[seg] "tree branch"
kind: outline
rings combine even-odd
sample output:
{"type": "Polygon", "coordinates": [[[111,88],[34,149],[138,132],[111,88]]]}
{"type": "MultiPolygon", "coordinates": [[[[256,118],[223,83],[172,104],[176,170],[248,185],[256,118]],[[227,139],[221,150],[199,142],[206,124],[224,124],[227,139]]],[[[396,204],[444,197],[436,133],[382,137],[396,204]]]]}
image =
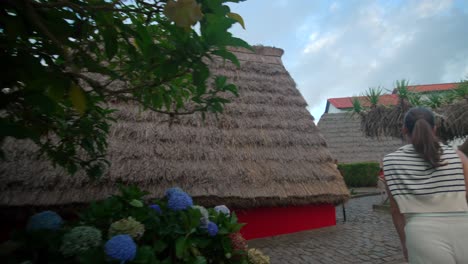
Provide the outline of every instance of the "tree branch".
{"type": "Polygon", "coordinates": [[[56,1],[58,2],[49,3],[45,3],[31,2],[37,8],[57,8],[68,7],[72,9],[81,13],[85,10],[90,11],[108,11],[128,13],[135,13],[144,14],[149,16],[154,13],[163,11],[163,8],[155,3],[156,4],[145,3],[145,7],[146,6],[154,9],[147,11],[142,11],[138,9],[124,8],[118,8],[114,6],[119,3],[123,5],[120,1],[113,1],[113,3],[102,5],[91,5],[85,6],[76,4],[67,0],[56,1]]]}
{"type": "Polygon", "coordinates": [[[133,97],[116,96],[118,97],[116,98],[126,101],[134,101],[153,111],[158,113],[165,114],[173,116],[178,115],[188,115],[192,114],[196,112],[202,111],[206,111],[207,110],[207,106],[202,107],[191,110],[185,112],[181,112],[175,111],[176,112],[168,111],[163,111],[155,108],[151,106],[145,105],[145,103],[141,100],[137,98],[133,97]]]}
{"type": "Polygon", "coordinates": [[[68,51],[65,49],[63,44],[59,41],[55,35],[50,32],[46,26],[45,26],[40,17],[36,12],[33,6],[31,6],[35,3],[28,0],[26,0],[25,3],[27,13],[32,22],[36,25],[39,30],[45,35],[61,50],[63,54],[65,59],[69,62],[71,62],[71,57],[68,51]]]}

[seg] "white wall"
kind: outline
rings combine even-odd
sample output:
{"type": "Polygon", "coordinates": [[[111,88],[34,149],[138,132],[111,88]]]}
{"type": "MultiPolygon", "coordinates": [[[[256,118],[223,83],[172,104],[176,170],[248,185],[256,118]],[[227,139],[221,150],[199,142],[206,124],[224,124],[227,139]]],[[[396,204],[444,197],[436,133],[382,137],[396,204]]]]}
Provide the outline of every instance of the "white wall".
{"type": "Polygon", "coordinates": [[[345,110],[336,108],[334,105],[330,104],[329,103],[328,113],[342,113],[347,111],[345,110]]]}

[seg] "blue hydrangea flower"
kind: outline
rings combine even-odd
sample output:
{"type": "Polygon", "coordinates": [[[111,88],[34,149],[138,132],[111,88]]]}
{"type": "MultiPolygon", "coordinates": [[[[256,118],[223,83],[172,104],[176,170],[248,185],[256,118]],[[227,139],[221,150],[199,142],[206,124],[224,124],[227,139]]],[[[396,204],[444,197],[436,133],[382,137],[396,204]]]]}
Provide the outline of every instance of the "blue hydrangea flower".
{"type": "Polygon", "coordinates": [[[191,197],[187,194],[184,192],[175,192],[169,196],[168,204],[167,204],[170,209],[175,211],[184,210],[192,206],[193,205],[193,201],[191,197]]]}
{"type": "Polygon", "coordinates": [[[206,227],[207,231],[210,237],[211,236],[216,236],[218,232],[218,225],[217,227],[216,223],[209,221],[206,227]]]}
{"type": "Polygon", "coordinates": [[[226,215],[230,215],[230,211],[228,207],[224,205],[217,205],[219,206],[215,206],[214,209],[216,212],[225,214],[226,215]]]}
{"type": "Polygon", "coordinates": [[[43,212],[35,214],[36,215],[31,216],[28,222],[27,227],[28,230],[57,230],[61,227],[63,223],[63,219],[56,213],[52,211],[43,211],[43,212]]]}
{"type": "Polygon", "coordinates": [[[105,247],[105,253],[113,259],[122,261],[120,263],[125,263],[126,261],[130,261],[134,259],[137,251],[137,247],[135,243],[132,238],[128,235],[116,235],[106,242],[105,247]]]}
{"type": "Polygon", "coordinates": [[[184,192],[181,188],[177,187],[172,187],[168,189],[167,189],[165,193],[166,198],[169,198],[173,195],[171,194],[178,193],[184,193],[184,192]]]}
{"type": "Polygon", "coordinates": [[[162,211],[159,205],[155,204],[153,204],[149,206],[151,209],[155,210],[158,214],[162,214],[162,211]]]}

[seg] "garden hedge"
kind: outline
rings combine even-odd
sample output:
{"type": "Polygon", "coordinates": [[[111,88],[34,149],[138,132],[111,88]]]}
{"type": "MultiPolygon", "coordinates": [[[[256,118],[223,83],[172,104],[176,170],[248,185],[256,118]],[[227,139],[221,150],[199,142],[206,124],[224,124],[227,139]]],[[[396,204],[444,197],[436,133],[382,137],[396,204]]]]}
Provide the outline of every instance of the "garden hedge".
{"type": "Polygon", "coordinates": [[[363,162],[361,163],[338,164],[338,168],[343,176],[346,184],[349,187],[373,187],[377,185],[378,178],[378,174],[380,169],[379,163],[375,162],[363,162]]]}

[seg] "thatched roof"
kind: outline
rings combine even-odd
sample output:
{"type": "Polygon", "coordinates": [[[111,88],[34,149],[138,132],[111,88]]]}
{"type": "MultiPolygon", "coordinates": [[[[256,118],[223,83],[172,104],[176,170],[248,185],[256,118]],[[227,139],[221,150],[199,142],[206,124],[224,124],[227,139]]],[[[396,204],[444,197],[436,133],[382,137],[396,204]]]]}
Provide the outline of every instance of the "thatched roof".
{"type": "Polygon", "coordinates": [[[5,146],[9,161],[0,164],[0,205],[16,206],[33,205],[56,205],[88,202],[94,199],[102,199],[118,191],[118,183],[135,184],[150,192],[150,197],[161,197],[167,187],[178,186],[189,192],[195,199],[206,205],[222,203],[237,207],[284,206],[296,204],[338,203],[348,198],[348,191],[334,164],[325,142],[313,122],[313,118],[306,109],[306,102],[297,89],[293,80],[281,62],[282,50],[268,47],[256,47],[256,54],[239,50],[235,51],[241,62],[241,69],[220,60],[213,62],[211,67],[215,75],[224,75],[238,85],[240,96],[227,106],[224,113],[216,117],[208,114],[205,123],[199,114],[179,117],[169,128],[167,116],[148,111],[142,112],[136,106],[129,104],[115,105],[120,111],[116,113],[117,123],[112,126],[109,139],[109,159],[112,165],[108,173],[98,182],[92,182],[84,175],[67,176],[63,171],[51,168],[49,163],[36,159],[32,152],[33,144],[9,140],[5,146]]]}
{"type": "Polygon", "coordinates": [[[332,154],[338,161],[340,163],[348,163],[374,161],[378,162],[382,159],[384,155],[394,151],[402,145],[402,140],[393,138],[385,137],[377,139],[366,137],[361,130],[361,121],[359,115],[351,112],[346,112],[344,113],[327,113],[322,116],[318,124],[321,133],[325,138],[327,142],[328,148],[332,154]]]}

